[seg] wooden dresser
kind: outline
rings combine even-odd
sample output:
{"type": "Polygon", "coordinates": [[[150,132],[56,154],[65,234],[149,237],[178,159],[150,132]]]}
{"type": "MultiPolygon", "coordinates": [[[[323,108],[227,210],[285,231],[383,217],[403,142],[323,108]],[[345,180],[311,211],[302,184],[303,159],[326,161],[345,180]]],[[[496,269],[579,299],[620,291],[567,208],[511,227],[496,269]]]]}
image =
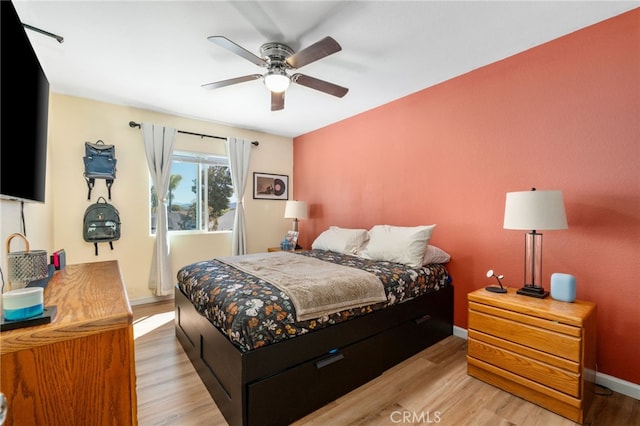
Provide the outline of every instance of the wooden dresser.
{"type": "Polygon", "coordinates": [[[57,305],[57,315],[50,324],[21,328],[0,333],[1,375],[0,391],[6,396],[8,407],[6,425],[137,425],[137,405],[132,313],[118,263],[114,261],[67,265],[64,270],[56,271],[44,292],[45,306],[57,305]]]}
{"type": "Polygon", "coordinates": [[[593,383],[595,379],[595,357],[596,307],[593,303],[581,301],[569,303],[554,300],[549,297],[541,299],[516,294],[516,289],[509,288],[506,294],[493,293],[480,289],[468,294],[469,311],[468,330],[468,374],[579,423],[583,423],[593,396],[593,383]]]}

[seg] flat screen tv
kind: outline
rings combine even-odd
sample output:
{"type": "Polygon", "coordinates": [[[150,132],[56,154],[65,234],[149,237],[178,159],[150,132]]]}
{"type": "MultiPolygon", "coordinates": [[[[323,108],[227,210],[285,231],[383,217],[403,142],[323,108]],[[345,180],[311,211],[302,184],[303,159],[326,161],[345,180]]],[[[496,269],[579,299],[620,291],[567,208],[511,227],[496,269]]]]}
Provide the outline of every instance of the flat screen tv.
{"type": "Polygon", "coordinates": [[[0,0],[0,99],[0,197],[5,199],[44,203],[45,194],[49,88],[49,83],[12,2],[0,0]]]}

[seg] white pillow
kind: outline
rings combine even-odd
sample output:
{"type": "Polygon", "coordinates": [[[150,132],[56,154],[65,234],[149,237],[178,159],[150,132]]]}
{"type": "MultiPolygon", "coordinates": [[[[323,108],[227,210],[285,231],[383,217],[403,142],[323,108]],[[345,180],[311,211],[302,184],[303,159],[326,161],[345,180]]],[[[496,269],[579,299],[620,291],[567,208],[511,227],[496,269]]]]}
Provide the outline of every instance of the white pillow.
{"type": "Polygon", "coordinates": [[[427,226],[404,227],[387,225],[376,225],[369,230],[369,241],[365,249],[361,252],[360,256],[367,259],[400,263],[404,264],[411,267],[417,268],[422,266],[425,252],[433,231],[436,225],[435,224],[427,226]]]}
{"type": "Polygon", "coordinates": [[[330,228],[319,235],[312,244],[312,249],[327,250],[344,254],[357,255],[361,249],[365,246],[369,238],[367,230],[363,229],[354,229],[340,228],[332,225],[330,228]]]}
{"type": "Polygon", "coordinates": [[[423,265],[434,264],[442,264],[450,262],[450,255],[443,250],[435,246],[431,245],[427,245],[424,254],[423,265]]]}

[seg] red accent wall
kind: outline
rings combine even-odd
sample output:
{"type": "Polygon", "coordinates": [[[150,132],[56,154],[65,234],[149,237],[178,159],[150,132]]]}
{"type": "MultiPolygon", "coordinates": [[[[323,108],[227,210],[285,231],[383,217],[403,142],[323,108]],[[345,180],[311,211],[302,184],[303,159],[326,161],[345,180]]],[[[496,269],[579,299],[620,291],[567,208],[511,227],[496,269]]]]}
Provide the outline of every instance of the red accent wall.
{"type": "MultiPolygon", "coordinates": [[[[598,371],[639,384],[640,322],[640,8],[624,14],[308,134],[294,139],[294,196],[310,205],[310,218],[300,222],[301,244],[308,247],[317,235],[331,225],[368,228],[375,224],[414,225],[437,223],[431,242],[453,255],[449,267],[455,287],[455,325],[467,328],[467,293],[493,283],[484,276],[488,268],[505,275],[504,282],[511,287],[523,286],[524,231],[504,230],[502,225],[506,192],[532,188],[563,190],[569,226],[569,230],[544,232],[543,284],[548,290],[551,272],[571,273],[577,278],[577,298],[598,303],[598,371]]],[[[346,96],[367,96],[354,90],[346,96]]]]}

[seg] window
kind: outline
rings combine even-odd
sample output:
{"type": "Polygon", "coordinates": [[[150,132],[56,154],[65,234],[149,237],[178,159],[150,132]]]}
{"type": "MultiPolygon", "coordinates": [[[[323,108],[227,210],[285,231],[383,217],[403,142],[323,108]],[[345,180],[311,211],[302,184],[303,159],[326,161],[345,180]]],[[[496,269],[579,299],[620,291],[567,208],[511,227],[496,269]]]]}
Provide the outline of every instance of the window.
{"type": "MultiPolygon", "coordinates": [[[[168,231],[200,231],[204,232],[223,231],[231,231],[233,227],[237,199],[232,183],[228,157],[207,154],[180,152],[174,152],[167,200],[168,226],[168,231]]],[[[152,185],[150,192],[150,201],[151,233],[155,234],[156,228],[158,197],[152,185]]]]}

